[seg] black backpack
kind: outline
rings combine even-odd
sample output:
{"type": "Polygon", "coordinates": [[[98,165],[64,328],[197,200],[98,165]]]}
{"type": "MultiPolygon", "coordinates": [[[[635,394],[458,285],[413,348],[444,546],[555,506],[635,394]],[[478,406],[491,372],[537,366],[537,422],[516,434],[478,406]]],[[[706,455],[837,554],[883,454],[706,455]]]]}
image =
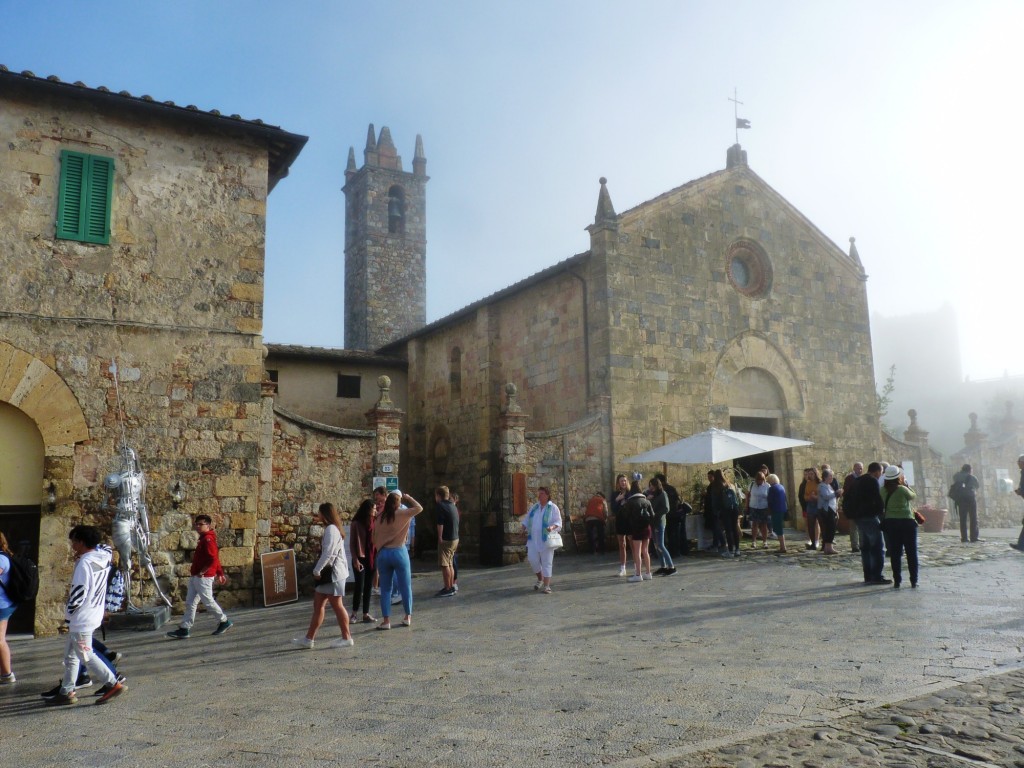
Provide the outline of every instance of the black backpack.
{"type": "Polygon", "coordinates": [[[11,564],[8,583],[2,587],[10,600],[17,605],[33,600],[38,592],[39,583],[37,566],[30,559],[13,554],[7,555],[11,564]]]}

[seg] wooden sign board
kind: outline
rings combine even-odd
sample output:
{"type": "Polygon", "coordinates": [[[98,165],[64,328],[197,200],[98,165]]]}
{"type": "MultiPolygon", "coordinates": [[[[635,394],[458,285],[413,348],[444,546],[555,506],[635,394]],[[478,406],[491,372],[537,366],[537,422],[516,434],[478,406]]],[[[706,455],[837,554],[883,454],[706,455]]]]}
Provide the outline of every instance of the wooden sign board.
{"type": "Polygon", "coordinates": [[[295,556],[295,551],[290,549],[261,553],[261,566],[264,602],[265,607],[278,605],[298,600],[298,587],[295,556]]]}

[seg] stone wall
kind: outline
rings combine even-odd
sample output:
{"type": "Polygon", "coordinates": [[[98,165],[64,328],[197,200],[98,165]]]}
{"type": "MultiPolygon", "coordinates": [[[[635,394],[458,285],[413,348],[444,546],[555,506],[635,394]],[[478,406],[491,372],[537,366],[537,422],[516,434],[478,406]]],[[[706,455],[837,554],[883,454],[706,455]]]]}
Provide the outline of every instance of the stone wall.
{"type": "Polygon", "coordinates": [[[583,305],[580,281],[562,272],[538,284],[535,289],[495,301],[472,312],[435,333],[412,340],[408,346],[409,372],[409,438],[405,460],[411,486],[429,498],[429,490],[444,483],[458,492],[467,530],[473,536],[479,529],[479,511],[487,501],[481,495],[485,477],[497,471],[499,446],[495,426],[507,381],[515,381],[519,387],[519,401],[534,431],[565,426],[587,416],[586,380],[583,350],[583,305]]]}
{"type": "Polygon", "coordinates": [[[348,430],[315,423],[278,409],[274,413],[273,439],[274,445],[272,490],[268,515],[254,522],[257,553],[294,548],[302,587],[309,588],[307,576],[319,555],[323,529],[312,524],[311,519],[321,503],[333,502],[347,524],[361,501],[369,496],[374,467],[375,433],[371,430],[348,430]]]}

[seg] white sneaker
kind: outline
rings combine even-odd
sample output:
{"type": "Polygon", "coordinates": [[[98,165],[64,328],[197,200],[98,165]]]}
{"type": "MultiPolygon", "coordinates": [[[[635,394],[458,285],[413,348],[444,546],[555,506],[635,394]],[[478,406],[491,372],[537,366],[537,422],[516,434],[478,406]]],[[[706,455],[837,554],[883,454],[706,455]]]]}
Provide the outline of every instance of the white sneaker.
{"type": "Polygon", "coordinates": [[[642,576],[638,574],[636,574],[631,576],[626,580],[630,583],[638,583],[644,580],[642,576]]]}
{"type": "Polygon", "coordinates": [[[380,596],[381,592],[379,587],[373,587],[371,590],[371,595],[376,596],[380,596]]]}
{"type": "Polygon", "coordinates": [[[16,677],[13,671],[7,675],[0,675],[0,685],[11,684],[16,683],[16,677]]]}
{"type": "Polygon", "coordinates": [[[291,643],[299,648],[306,649],[314,649],[314,641],[309,639],[304,636],[292,638],[291,643]]]}
{"type": "Polygon", "coordinates": [[[649,580],[653,580],[653,575],[649,572],[642,575],[642,580],[646,581],[649,580]]]}
{"type": "Polygon", "coordinates": [[[539,580],[535,582],[533,589],[537,591],[541,589],[543,585],[543,580],[539,580]]]}
{"type": "Polygon", "coordinates": [[[625,577],[627,574],[625,566],[621,566],[619,570],[618,575],[620,577],[625,577]]]}
{"type": "Polygon", "coordinates": [[[352,638],[344,639],[346,638],[339,638],[331,642],[329,647],[333,648],[337,648],[350,647],[354,646],[354,639],[352,638]]]}
{"type": "Polygon", "coordinates": [[[401,603],[402,603],[402,598],[400,594],[398,595],[392,595],[391,601],[391,605],[397,605],[401,603]]]}

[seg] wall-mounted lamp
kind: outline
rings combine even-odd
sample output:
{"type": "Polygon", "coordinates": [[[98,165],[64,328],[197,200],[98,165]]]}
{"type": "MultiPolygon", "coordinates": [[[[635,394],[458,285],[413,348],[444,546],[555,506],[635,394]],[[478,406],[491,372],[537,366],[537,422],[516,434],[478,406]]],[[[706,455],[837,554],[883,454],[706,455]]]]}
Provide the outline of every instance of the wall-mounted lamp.
{"type": "Polygon", "coordinates": [[[55,511],[56,505],[56,487],[54,482],[51,480],[47,488],[47,498],[48,508],[50,512],[55,511]]]}
{"type": "Polygon", "coordinates": [[[186,497],[186,492],[184,484],[179,480],[174,480],[170,485],[168,490],[171,498],[173,508],[176,509],[183,503],[186,497]]]}

